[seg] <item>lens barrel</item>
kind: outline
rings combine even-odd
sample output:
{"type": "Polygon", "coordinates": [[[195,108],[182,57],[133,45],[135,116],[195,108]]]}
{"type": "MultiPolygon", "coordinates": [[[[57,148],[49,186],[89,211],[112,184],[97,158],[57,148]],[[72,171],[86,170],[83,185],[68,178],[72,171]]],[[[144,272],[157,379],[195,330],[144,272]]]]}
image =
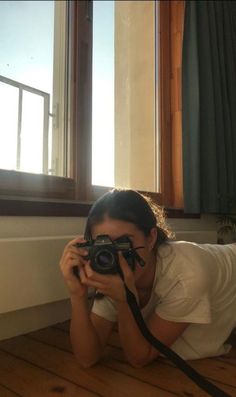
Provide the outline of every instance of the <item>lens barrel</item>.
{"type": "Polygon", "coordinates": [[[93,251],[91,259],[91,266],[93,269],[95,271],[102,274],[113,274],[117,273],[117,267],[118,261],[117,254],[113,248],[108,246],[109,247],[98,248],[93,251]]]}

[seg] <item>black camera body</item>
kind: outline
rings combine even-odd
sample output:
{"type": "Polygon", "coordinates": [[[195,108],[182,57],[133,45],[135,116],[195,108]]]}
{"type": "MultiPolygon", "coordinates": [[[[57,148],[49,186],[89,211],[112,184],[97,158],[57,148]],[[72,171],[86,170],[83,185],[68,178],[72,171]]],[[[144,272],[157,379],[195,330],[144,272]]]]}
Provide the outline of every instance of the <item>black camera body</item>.
{"type": "Polygon", "coordinates": [[[122,237],[116,241],[112,241],[108,235],[99,235],[95,240],[91,240],[84,243],[78,243],[74,245],[79,248],[82,247],[88,250],[88,254],[84,258],[91,261],[91,268],[98,273],[103,274],[114,274],[119,273],[119,264],[118,251],[121,251],[128,264],[133,271],[135,267],[135,259],[137,259],[137,255],[136,252],[133,248],[131,240],[126,236],[122,237]]]}

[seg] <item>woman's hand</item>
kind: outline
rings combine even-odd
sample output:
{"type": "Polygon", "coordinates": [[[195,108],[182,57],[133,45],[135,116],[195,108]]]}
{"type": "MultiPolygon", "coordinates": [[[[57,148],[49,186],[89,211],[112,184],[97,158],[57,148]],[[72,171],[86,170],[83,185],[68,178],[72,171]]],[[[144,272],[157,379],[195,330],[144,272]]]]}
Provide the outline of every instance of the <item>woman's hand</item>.
{"type": "Polygon", "coordinates": [[[60,262],[60,267],[65,281],[69,289],[70,295],[77,295],[81,297],[87,295],[87,291],[88,289],[87,285],[81,283],[81,277],[83,277],[84,271],[84,267],[88,261],[82,258],[88,254],[87,250],[84,248],[79,248],[75,247],[75,243],[83,243],[86,241],[80,236],[67,244],[63,252],[60,262]],[[78,271],[79,277],[75,276],[73,269],[74,267],[78,267],[78,271]]]}
{"type": "Polygon", "coordinates": [[[129,290],[135,295],[137,302],[139,301],[138,294],[136,287],[134,273],[131,269],[127,262],[123,256],[121,252],[119,252],[119,262],[121,270],[123,275],[124,281],[129,290]]]}
{"type": "Polygon", "coordinates": [[[125,282],[128,288],[134,293],[137,299],[137,291],[135,285],[134,273],[133,272],[124,258],[121,252],[119,252],[119,262],[121,270],[123,274],[124,283],[122,279],[119,274],[106,274],[106,275],[95,272],[91,267],[89,263],[90,262],[86,263],[80,275],[81,283],[88,287],[93,287],[99,292],[113,299],[118,302],[122,302],[126,301],[126,295],[124,285],[125,282]]]}

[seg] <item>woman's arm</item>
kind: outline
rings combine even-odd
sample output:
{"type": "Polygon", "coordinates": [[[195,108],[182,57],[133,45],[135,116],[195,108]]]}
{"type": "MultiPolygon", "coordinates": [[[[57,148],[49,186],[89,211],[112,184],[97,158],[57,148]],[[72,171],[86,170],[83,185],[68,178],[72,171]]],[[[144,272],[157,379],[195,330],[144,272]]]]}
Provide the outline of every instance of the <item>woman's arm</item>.
{"type": "Polygon", "coordinates": [[[81,279],[86,280],[86,276],[84,272],[84,267],[87,262],[83,258],[88,252],[82,248],[75,247],[76,243],[85,241],[80,237],[70,242],[65,248],[60,263],[60,267],[65,281],[68,287],[71,299],[72,313],[70,332],[71,341],[74,353],[79,363],[84,367],[88,367],[94,364],[101,356],[108,337],[114,323],[112,323],[94,315],[90,315],[90,311],[88,305],[88,285],[82,284],[81,279]],[[73,270],[74,266],[78,266],[80,277],[75,276],[73,270]]]}
{"type": "MultiPolygon", "coordinates": [[[[143,337],[133,317],[133,315],[127,303],[128,302],[119,302],[118,307],[118,325],[120,338],[123,349],[130,364],[136,367],[142,367],[151,362],[159,355],[159,352],[143,337]]],[[[183,323],[171,322],[160,318],[157,314],[153,314],[148,322],[147,326],[150,332],[158,339],[167,346],[171,346],[184,331],[187,327],[189,323],[183,323]]]]}
{"type": "Polygon", "coordinates": [[[83,299],[76,299],[76,297],[71,297],[72,310],[72,314],[70,330],[70,336],[74,354],[78,362],[85,368],[92,366],[100,359],[103,353],[106,342],[112,330],[113,323],[102,318],[94,314],[90,314],[87,298],[83,299]]]}

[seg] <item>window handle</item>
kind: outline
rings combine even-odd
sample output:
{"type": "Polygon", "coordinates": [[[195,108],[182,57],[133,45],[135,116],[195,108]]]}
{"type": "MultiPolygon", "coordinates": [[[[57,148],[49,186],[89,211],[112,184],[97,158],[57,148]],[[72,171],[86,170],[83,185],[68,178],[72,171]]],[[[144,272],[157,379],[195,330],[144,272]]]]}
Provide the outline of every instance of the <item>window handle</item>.
{"type": "Polygon", "coordinates": [[[86,9],[86,19],[91,22],[92,22],[93,12],[93,1],[91,0],[87,0],[86,9]]]}

